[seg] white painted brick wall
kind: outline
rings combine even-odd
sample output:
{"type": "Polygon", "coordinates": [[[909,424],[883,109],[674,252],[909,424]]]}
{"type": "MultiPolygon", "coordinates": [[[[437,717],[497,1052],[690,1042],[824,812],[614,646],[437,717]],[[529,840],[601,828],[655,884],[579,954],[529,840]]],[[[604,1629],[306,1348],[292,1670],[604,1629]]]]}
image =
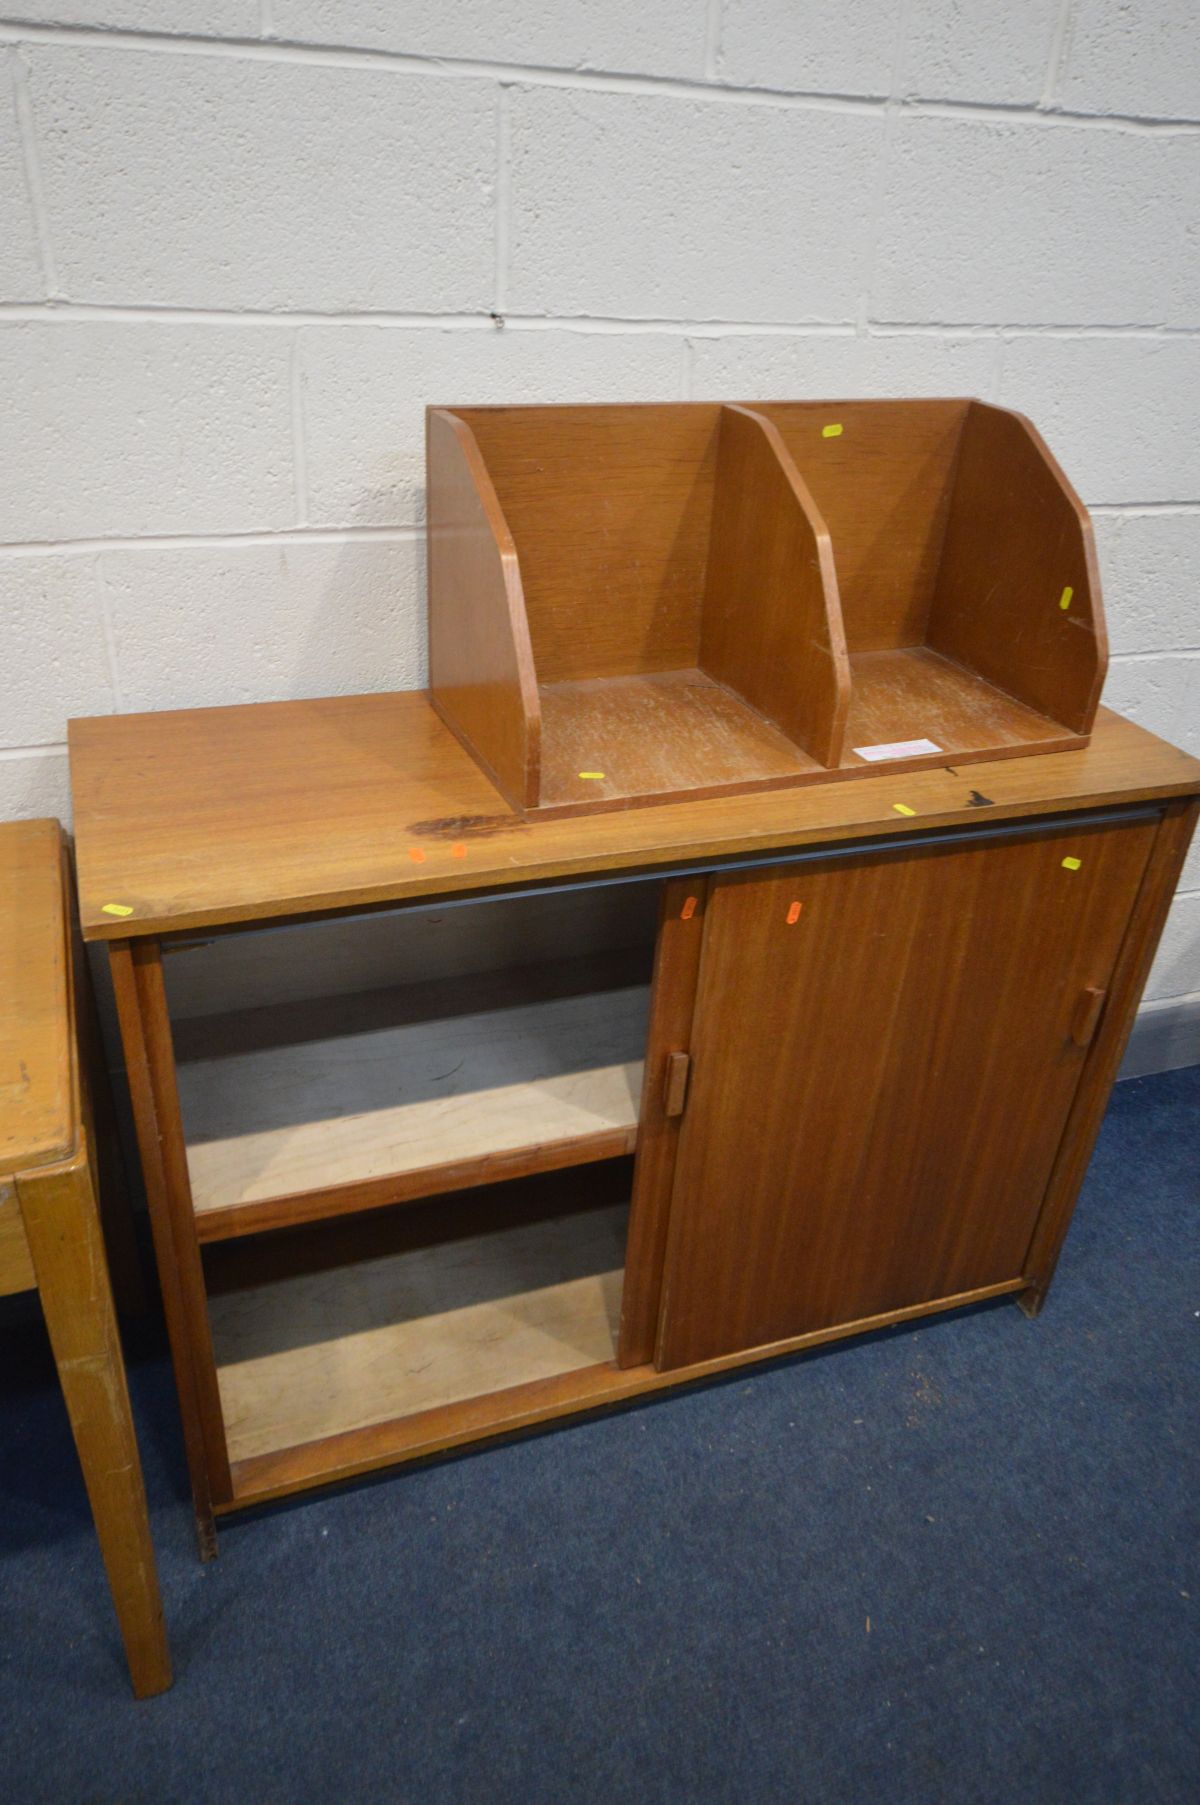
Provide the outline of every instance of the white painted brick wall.
{"type": "Polygon", "coordinates": [[[755,335],[696,337],[693,343],[691,389],[696,398],[727,400],[797,396],[867,398],[874,396],[941,396],[969,394],[989,399],[996,380],[1000,347],[995,338],[957,334],[847,333],[827,336],[755,335]]]}
{"type": "Polygon", "coordinates": [[[8,560],[3,574],[4,704],[0,711],[0,748],[35,746],[62,737],[61,697],[68,694],[81,713],[108,713],[114,708],[114,688],[92,560],[61,555],[8,560]]]}
{"type": "Polygon", "coordinates": [[[13,474],[0,483],[0,543],[121,535],[238,532],[286,527],[296,520],[289,374],[291,346],[284,332],[202,325],[163,326],[144,322],[8,322],[0,311],[0,467],[13,474]]]}
{"type": "Polygon", "coordinates": [[[1197,63],[1197,18],[1195,8],[1182,0],[1085,0],[1076,0],[1071,16],[1068,59],[1060,92],[1063,105],[1089,112],[1109,112],[1139,117],[1195,120],[1200,80],[1197,63]]]}
{"type": "Polygon", "coordinates": [[[447,0],[409,0],[401,7],[392,0],[273,0],[274,37],[296,41],[383,49],[401,54],[530,65],[568,70],[616,71],[700,79],[705,71],[705,0],[550,0],[492,0],[487,4],[447,4],[447,0]]]}
{"type": "Polygon", "coordinates": [[[26,53],[50,233],[63,291],[83,302],[231,309],[466,310],[487,305],[494,275],[495,90],[486,82],[449,81],[370,68],[348,69],[108,47],[38,47],[26,53]]]}
{"type": "Polygon", "coordinates": [[[427,404],[451,403],[467,394],[476,403],[624,400],[633,395],[649,400],[678,400],[682,389],[685,348],[677,336],[644,334],[599,334],[553,329],[540,332],[416,330],[385,326],[304,328],[298,340],[307,472],[308,517],[311,522],[341,526],[420,523],[424,515],[424,410],[427,404]]]}
{"type": "Polygon", "coordinates": [[[0,301],[24,301],[37,299],[42,293],[41,272],[33,214],[25,176],[16,106],[15,77],[17,73],[16,60],[10,51],[3,59],[3,84],[0,88],[0,301]]]}
{"type": "Polygon", "coordinates": [[[910,0],[907,42],[902,46],[899,91],[909,96],[1031,107],[1039,101],[1046,87],[1062,10],[1061,0],[982,0],[910,0]]]}
{"type": "Polygon", "coordinates": [[[1200,333],[1173,335],[1111,334],[1092,337],[1051,334],[1013,338],[1005,347],[997,399],[1032,416],[1087,504],[1195,503],[1200,494],[1200,435],[1197,431],[1197,394],[1200,389],[1200,333]]]}
{"type": "Polygon", "coordinates": [[[775,107],[768,104],[725,105],[674,97],[561,91],[540,87],[515,90],[511,102],[511,201],[508,303],[515,312],[769,321],[844,319],[853,315],[868,271],[869,217],[849,197],[869,194],[883,141],[883,115],[775,107]]]}
{"type": "Polygon", "coordinates": [[[1094,520],[1098,554],[1104,576],[1107,621],[1111,653],[1164,652],[1200,644],[1200,511],[1150,511],[1142,513],[1103,513],[1094,520]]]}
{"type": "Polygon", "coordinates": [[[813,92],[887,96],[891,89],[898,48],[901,8],[897,0],[861,0],[847,7],[842,0],[813,0],[801,7],[792,0],[726,0],[720,11],[716,66],[720,79],[731,84],[777,91],[797,90],[813,92]]]}
{"type": "MultiPolygon", "coordinates": [[[[861,0],[499,0],[476,8],[413,0],[0,0],[0,814],[67,813],[64,728],[70,714],[422,684],[422,408],[430,401],[977,393],[1033,416],[1095,514],[1114,647],[1107,701],[1200,751],[1200,229],[1200,38],[1190,0],[861,0]]],[[[1149,991],[1159,999],[1200,993],[1200,852],[1193,854],[1149,991]]]]}
{"type": "Polygon", "coordinates": [[[971,118],[901,118],[892,136],[884,183],[874,277],[875,309],[881,318],[906,322],[1110,325],[1200,325],[1200,236],[1190,235],[1200,177],[1200,138],[1129,133],[1115,126],[1094,130],[971,118]]]}
{"type": "Polygon", "coordinates": [[[3,17],[43,23],[137,32],[197,35],[253,39],[259,36],[262,18],[261,0],[19,0],[19,5],[10,0],[3,7],[3,17]]]}
{"type": "Polygon", "coordinates": [[[98,560],[108,606],[123,709],[133,711],[411,688],[424,681],[425,625],[421,601],[424,547],[420,535],[396,540],[235,545],[218,548],[161,548],[106,552],[98,560]],[[212,597],[221,598],[219,631],[212,610],[212,597]]]}

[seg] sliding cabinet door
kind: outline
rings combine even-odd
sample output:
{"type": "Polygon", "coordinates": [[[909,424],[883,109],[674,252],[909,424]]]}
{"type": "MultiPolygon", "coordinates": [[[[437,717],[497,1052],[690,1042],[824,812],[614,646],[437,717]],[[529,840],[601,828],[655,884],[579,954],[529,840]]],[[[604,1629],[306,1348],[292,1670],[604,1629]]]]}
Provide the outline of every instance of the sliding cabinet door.
{"type": "Polygon", "coordinates": [[[690,1072],[672,1185],[656,1359],[668,1369],[1020,1278],[1063,1128],[1156,828],[1152,821],[990,837],[731,875],[708,886],[689,1049],[690,1072]]]}

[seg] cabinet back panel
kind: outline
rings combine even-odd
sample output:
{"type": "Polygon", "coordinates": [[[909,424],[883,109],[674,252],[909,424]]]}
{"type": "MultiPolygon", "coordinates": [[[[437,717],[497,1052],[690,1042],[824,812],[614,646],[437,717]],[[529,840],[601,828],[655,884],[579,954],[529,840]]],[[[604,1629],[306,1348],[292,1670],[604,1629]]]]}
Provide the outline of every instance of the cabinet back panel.
{"type": "Polygon", "coordinates": [[[924,644],[946,526],[959,439],[967,404],[962,400],[745,404],[775,423],[831,534],[847,647],[853,653],[924,644]],[[824,428],[834,426],[842,431],[827,437],[824,428]]]}
{"type": "Polygon", "coordinates": [[[694,667],[699,663],[700,618],[708,551],[720,411],[717,406],[659,405],[454,409],[475,434],[516,546],[537,677],[540,684],[694,667]]]}

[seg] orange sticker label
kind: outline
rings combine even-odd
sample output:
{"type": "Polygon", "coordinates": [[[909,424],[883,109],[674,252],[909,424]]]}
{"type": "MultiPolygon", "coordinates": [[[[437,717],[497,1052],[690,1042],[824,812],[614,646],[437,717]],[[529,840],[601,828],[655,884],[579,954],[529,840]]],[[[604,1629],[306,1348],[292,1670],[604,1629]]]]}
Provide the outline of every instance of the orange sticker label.
{"type": "Polygon", "coordinates": [[[410,847],[408,851],[410,859],[416,863],[422,863],[426,861],[426,854],[423,849],[416,847],[410,847]]]}
{"type": "Polygon", "coordinates": [[[466,856],[467,849],[465,843],[461,842],[455,842],[451,848],[451,855],[458,860],[466,856]]]}
{"type": "Polygon", "coordinates": [[[681,910],[680,918],[685,921],[692,918],[696,909],[698,899],[694,896],[689,896],[685,901],[681,910]]]}
{"type": "Polygon", "coordinates": [[[787,925],[795,925],[799,918],[802,910],[802,905],[800,901],[796,900],[791,903],[786,917],[787,925]]]}

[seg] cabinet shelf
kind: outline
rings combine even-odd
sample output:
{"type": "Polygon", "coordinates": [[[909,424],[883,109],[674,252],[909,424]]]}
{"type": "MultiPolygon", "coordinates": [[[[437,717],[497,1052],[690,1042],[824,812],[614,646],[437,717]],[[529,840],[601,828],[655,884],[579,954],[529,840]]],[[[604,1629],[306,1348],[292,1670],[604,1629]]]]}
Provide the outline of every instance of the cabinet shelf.
{"type": "Polygon", "coordinates": [[[612,1205],[539,1220],[510,1223],[478,1234],[232,1287],[210,1296],[209,1312],[229,1457],[233,1467],[368,1427],[416,1417],[614,1360],[623,1278],[628,1206],[612,1205]]]}
{"type": "Polygon", "coordinates": [[[720,793],[728,789],[764,789],[794,783],[799,775],[819,772],[821,767],[734,692],[696,668],[637,676],[613,677],[547,685],[541,693],[542,747],[542,812],[674,798],[681,790],[693,797],[720,793]]]}
{"type": "Polygon", "coordinates": [[[194,1209],[200,1241],[212,1241],[627,1154],[635,1147],[648,1000],[645,985],[562,991],[576,976],[572,961],[567,968],[473,978],[187,1023],[178,1037],[179,1088],[194,1209]]]}
{"type": "Polygon", "coordinates": [[[907,755],[904,765],[943,764],[953,759],[986,760],[1010,755],[1014,750],[1059,750],[1076,743],[1063,729],[970,670],[926,646],[855,653],[850,658],[853,683],[842,769],[884,768],[858,751],[926,739],[934,745],[932,753],[907,755]]]}

